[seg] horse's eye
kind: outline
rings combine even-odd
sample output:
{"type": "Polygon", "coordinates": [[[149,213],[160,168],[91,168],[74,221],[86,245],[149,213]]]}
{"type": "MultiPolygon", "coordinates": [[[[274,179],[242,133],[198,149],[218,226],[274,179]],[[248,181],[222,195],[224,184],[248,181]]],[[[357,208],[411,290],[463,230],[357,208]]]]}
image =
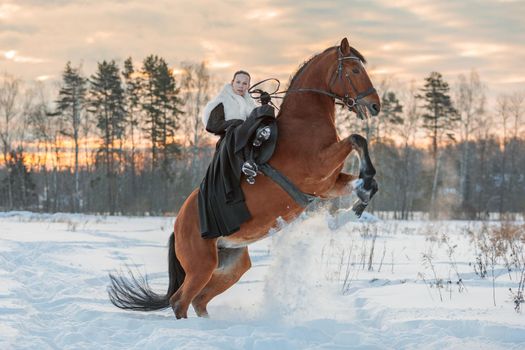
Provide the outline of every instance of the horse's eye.
{"type": "Polygon", "coordinates": [[[352,71],[355,75],[356,74],[360,73],[360,70],[357,68],[353,68],[352,71]]]}

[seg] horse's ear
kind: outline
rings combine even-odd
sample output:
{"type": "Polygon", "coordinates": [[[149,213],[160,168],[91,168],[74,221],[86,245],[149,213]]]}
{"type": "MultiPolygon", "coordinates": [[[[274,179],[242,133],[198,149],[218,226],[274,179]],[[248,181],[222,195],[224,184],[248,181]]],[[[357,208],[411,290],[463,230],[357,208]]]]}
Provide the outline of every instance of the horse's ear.
{"type": "Polygon", "coordinates": [[[344,38],[343,38],[340,44],[340,46],[341,50],[344,55],[349,55],[350,53],[350,46],[348,41],[346,37],[344,38]]]}

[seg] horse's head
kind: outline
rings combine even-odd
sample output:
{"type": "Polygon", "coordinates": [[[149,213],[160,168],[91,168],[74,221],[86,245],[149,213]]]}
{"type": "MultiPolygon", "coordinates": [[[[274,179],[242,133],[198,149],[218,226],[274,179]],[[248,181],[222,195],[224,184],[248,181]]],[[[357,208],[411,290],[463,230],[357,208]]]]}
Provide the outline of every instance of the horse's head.
{"type": "Polygon", "coordinates": [[[345,37],[341,42],[340,46],[335,48],[336,62],[332,64],[329,75],[327,77],[327,83],[331,93],[338,96],[347,107],[354,112],[361,118],[368,117],[368,111],[372,116],[376,116],[380,111],[380,99],[364,67],[365,59],[358,51],[350,46],[347,39],[345,37]]]}

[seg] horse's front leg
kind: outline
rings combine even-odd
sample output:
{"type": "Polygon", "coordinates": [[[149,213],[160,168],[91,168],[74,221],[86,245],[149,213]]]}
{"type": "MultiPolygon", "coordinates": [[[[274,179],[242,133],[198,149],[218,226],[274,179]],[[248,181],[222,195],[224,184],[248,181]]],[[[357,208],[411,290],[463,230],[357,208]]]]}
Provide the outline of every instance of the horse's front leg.
{"type": "Polygon", "coordinates": [[[344,173],[340,171],[349,153],[354,149],[360,151],[361,145],[356,135],[352,135],[329,146],[320,152],[319,162],[320,166],[317,168],[323,171],[325,179],[337,175],[335,182],[332,187],[320,195],[323,198],[327,199],[350,195],[357,187],[362,186],[363,181],[358,178],[358,176],[344,173]]]}
{"type": "Polygon", "coordinates": [[[330,199],[350,195],[357,187],[361,186],[363,181],[358,178],[357,176],[340,172],[333,187],[325,193],[321,194],[321,197],[325,199],[330,199]]]}
{"type": "Polygon", "coordinates": [[[331,169],[329,165],[340,167],[351,150],[354,149],[358,152],[360,159],[360,169],[358,177],[353,175],[343,173],[339,173],[332,188],[321,196],[325,198],[333,198],[341,196],[348,195],[352,192],[356,193],[359,199],[353,206],[353,210],[360,216],[372,197],[378,190],[377,183],[374,178],[376,171],[371,161],[368,150],[368,145],[366,139],[357,134],[353,134],[343,140],[336,143],[325,149],[322,153],[323,161],[322,163],[323,169],[331,169]]]}
{"type": "Polygon", "coordinates": [[[359,178],[362,178],[366,182],[375,176],[376,172],[369,155],[367,142],[365,138],[357,134],[352,134],[346,138],[331,145],[322,150],[319,155],[319,160],[320,168],[324,172],[330,175],[342,166],[349,153],[354,149],[358,152],[360,159],[360,169],[359,178]]]}
{"type": "Polygon", "coordinates": [[[324,172],[332,173],[332,172],[341,167],[347,157],[354,148],[355,143],[351,142],[350,137],[344,139],[334,143],[327,147],[322,150],[319,154],[319,169],[323,169],[324,172]]]}

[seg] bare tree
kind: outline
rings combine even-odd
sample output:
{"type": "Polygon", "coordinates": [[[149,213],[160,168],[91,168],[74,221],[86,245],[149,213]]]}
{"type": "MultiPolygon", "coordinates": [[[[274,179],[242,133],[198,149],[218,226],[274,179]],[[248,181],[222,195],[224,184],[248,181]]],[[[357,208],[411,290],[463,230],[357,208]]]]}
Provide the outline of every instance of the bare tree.
{"type": "Polygon", "coordinates": [[[413,179],[417,177],[415,169],[415,154],[414,150],[420,117],[417,106],[417,89],[414,81],[412,81],[406,95],[404,106],[405,106],[402,124],[398,128],[402,143],[402,168],[397,179],[401,190],[400,206],[401,216],[402,219],[408,219],[408,214],[411,210],[415,192],[415,187],[413,179]]]}
{"type": "Polygon", "coordinates": [[[471,139],[476,124],[474,118],[481,119],[485,112],[485,87],[476,71],[472,70],[468,78],[463,74],[459,76],[455,91],[455,103],[456,109],[459,115],[460,131],[460,143],[461,153],[459,178],[460,182],[459,190],[461,195],[461,207],[468,212],[468,208],[472,208],[471,201],[470,185],[471,179],[470,165],[471,161],[471,139]]]}
{"type": "Polygon", "coordinates": [[[508,179],[509,199],[511,202],[511,206],[514,207],[514,203],[524,198],[520,198],[521,193],[515,190],[523,171],[519,166],[519,136],[523,128],[525,104],[525,95],[522,93],[514,93],[509,96],[509,111],[512,130],[510,134],[511,138],[506,149],[508,152],[509,165],[508,174],[508,179]]]}
{"type": "MultiPolygon", "coordinates": [[[[17,104],[21,88],[21,84],[20,80],[6,73],[1,77],[0,88],[0,140],[2,143],[2,151],[4,164],[8,164],[9,155],[12,149],[13,135],[15,133],[16,121],[20,115],[17,104]]],[[[7,181],[8,210],[13,208],[13,194],[11,185],[11,181],[7,181]]],[[[8,178],[10,175],[8,167],[8,178]]]]}
{"type": "Polygon", "coordinates": [[[513,130],[512,137],[518,139],[523,131],[525,131],[525,128],[523,124],[525,120],[525,93],[521,92],[516,92],[509,96],[510,111],[512,126],[513,130]]]}
{"type": "Polygon", "coordinates": [[[499,177],[501,185],[500,184],[499,199],[499,213],[502,214],[505,209],[504,205],[508,191],[507,179],[505,175],[507,172],[508,153],[507,151],[509,139],[509,129],[511,121],[511,116],[509,112],[510,106],[510,97],[507,95],[500,95],[497,100],[497,114],[499,119],[502,124],[503,129],[502,142],[502,147],[501,164],[499,168],[500,172],[499,177]]]}
{"type": "Polygon", "coordinates": [[[189,146],[190,145],[192,154],[190,167],[192,180],[191,187],[196,186],[195,182],[200,180],[198,175],[199,173],[199,153],[200,141],[203,135],[204,131],[201,121],[201,112],[205,104],[209,99],[211,87],[211,76],[205,61],[198,63],[184,62],[181,64],[182,68],[181,90],[182,98],[185,102],[185,108],[184,129],[187,130],[186,135],[189,146]]]}
{"type": "Polygon", "coordinates": [[[50,183],[48,167],[50,163],[50,153],[52,145],[54,128],[53,123],[53,119],[48,116],[51,106],[50,98],[48,98],[44,84],[40,82],[35,85],[35,102],[31,110],[28,114],[28,129],[32,139],[36,144],[36,163],[38,170],[43,176],[42,194],[43,200],[43,207],[45,211],[50,211],[50,183]]]}

